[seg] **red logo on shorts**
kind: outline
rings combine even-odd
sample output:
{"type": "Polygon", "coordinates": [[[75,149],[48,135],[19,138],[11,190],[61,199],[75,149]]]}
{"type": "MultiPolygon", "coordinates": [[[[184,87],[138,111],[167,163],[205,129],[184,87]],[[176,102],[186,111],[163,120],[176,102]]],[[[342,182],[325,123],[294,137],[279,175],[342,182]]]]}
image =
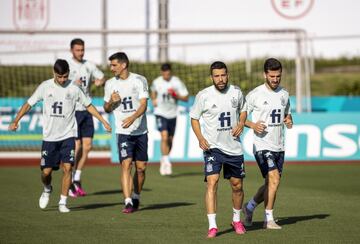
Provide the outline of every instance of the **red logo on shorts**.
{"type": "Polygon", "coordinates": [[[272,6],[277,13],[281,16],[288,19],[298,19],[304,17],[311,9],[314,3],[314,0],[271,0],[272,6]]]}
{"type": "Polygon", "coordinates": [[[16,29],[24,29],[35,30],[44,29],[47,27],[49,19],[49,0],[13,0],[13,19],[16,29]]]}

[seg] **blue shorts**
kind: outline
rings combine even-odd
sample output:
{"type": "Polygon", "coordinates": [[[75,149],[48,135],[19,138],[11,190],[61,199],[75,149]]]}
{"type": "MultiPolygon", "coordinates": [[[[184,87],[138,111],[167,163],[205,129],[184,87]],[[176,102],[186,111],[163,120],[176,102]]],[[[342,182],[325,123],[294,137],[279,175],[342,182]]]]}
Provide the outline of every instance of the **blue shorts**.
{"type": "Polygon", "coordinates": [[[42,142],[41,157],[40,168],[42,169],[47,168],[51,168],[58,171],[60,163],[69,163],[74,166],[75,144],[75,139],[76,138],[72,137],[64,140],[55,142],[45,141],[42,142]]]}
{"type": "Polygon", "coordinates": [[[135,161],[148,161],[148,152],[147,154],[148,146],[148,136],[147,134],[139,135],[135,135],[137,136],[131,135],[117,134],[117,138],[119,157],[120,163],[124,160],[128,158],[132,158],[134,162],[135,161]]]}
{"type": "Polygon", "coordinates": [[[78,140],[85,137],[92,138],[93,138],[94,134],[94,124],[92,115],[86,110],[84,111],[76,111],[75,113],[78,129],[78,135],[76,139],[78,140]]]}
{"type": "Polygon", "coordinates": [[[268,172],[276,169],[278,170],[280,175],[281,175],[283,169],[284,159],[284,151],[278,152],[271,151],[267,150],[263,150],[255,152],[255,158],[260,169],[263,177],[266,178],[268,172]]]}
{"type": "Polygon", "coordinates": [[[216,174],[220,174],[222,167],[222,165],[224,169],[223,174],[225,179],[230,179],[231,177],[238,178],[244,178],[245,176],[244,159],[243,155],[236,156],[230,155],[224,153],[218,149],[211,149],[204,152],[204,158],[205,164],[204,166],[205,180],[206,183],[206,177],[210,175],[216,174]]]}
{"type": "Polygon", "coordinates": [[[160,132],[165,130],[169,132],[168,133],[169,136],[173,136],[175,132],[176,124],[176,118],[170,119],[165,118],[161,116],[156,115],[156,121],[157,127],[160,132]]]}

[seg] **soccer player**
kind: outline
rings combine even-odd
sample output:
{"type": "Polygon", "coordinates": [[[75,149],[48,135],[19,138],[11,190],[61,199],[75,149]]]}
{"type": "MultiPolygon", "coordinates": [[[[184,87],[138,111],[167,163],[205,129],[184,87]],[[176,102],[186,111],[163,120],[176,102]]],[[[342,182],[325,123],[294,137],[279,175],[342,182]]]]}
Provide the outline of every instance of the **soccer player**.
{"type": "MultiPolygon", "coordinates": [[[[73,174],[73,182],[70,188],[69,195],[73,197],[82,196],[86,195],[81,183],[81,174],[92,146],[92,142],[94,134],[94,124],[92,115],[87,111],[85,106],[84,106],[77,102],[75,115],[76,117],[78,128],[78,134],[75,143],[75,159],[76,161],[73,174]]],[[[105,80],[103,72],[96,67],[96,65],[84,59],[85,47],[85,42],[81,39],[77,38],[72,40],[70,44],[72,57],[68,62],[70,67],[69,79],[71,80],[82,89],[86,96],[90,98],[90,89],[92,82],[97,86],[102,86],[105,80]]]]}
{"type": "Polygon", "coordinates": [[[77,128],[75,116],[75,108],[77,102],[85,106],[87,110],[98,119],[99,119],[108,132],[112,131],[110,126],[91,103],[90,99],[76,86],[68,79],[69,71],[69,66],[66,60],[58,59],[53,66],[54,78],[42,82],[28,100],[22,107],[17,114],[14,120],[9,126],[9,130],[15,131],[19,126],[20,119],[39,101],[43,101],[43,137],[40,166],[42,172],[41,179],[44,185],[44,189],[39,200],[39,205],[41,209],[45,209],[49,202],[49,198],[53,188],[51,184],[53,170],[58,170],[60,165],[62,165],[63,173],[60,199],[58,208],[61,213],[65,213],[71,211],[66,207],[68,193],[71,182],[71,172],[74,162],[75,138],[77,135],[77,128]]]}
{"type": "Polygon", "coordinates": [[[264,74],[265,82],[251,91],[246,97],[246,99],[249,115],[252,111],[252,119],[246,121],[245,125],[254,130],[254,153],[257,163],[264,178],[265,182],[258,190],[254,197],[247,203],[244,204],[243,209],[245,216],[245,220],[244,224],[247,226],[252,226],[252,216],[256,206],[263,201],[265,206],[265,215],[264,228],[269,229],[282,229],[274,220],[273,213],[273,209],[283,167],[284,159],[284,123],[288,129],[292,128],[293,122],[290,109],[289,93],[283,88],[280,85],[282,73],[282,65],[277,59],[269,58],[264,62],[264,74]]]}
{"type": "Polygon", "coordinates": [[[222,62],[218,61],[211,64],[210,72],[213,85],[204,89],[197,94],[195,101],[190,113],[192,128],[199,142],[199,146],[204,152],[204,159],[205,163],[204,168],[205,180],[207,187],[205,198],[209,227],[207,237],[212,238],[216,236],[218,231],[216,221],[217,199],[217,188],[222,166],[224,178],[229,180],[232,191],[233,213],[232,226],[237,234],[244,234],[246,231],[240,219],[241,208],[244,196],[243,189],[243,179],[245,175],[243,151],[240,139],[240,134],[242,133],[247,115],[245,99],[239,87],[228,84],[229,75],[226,65],[222,62]],[[199,119],[202,117],[204,123],[203,130],[201,130],[199,119]]]}
{"type": "Polygon", "coordinates": [[[104,108],[107,113],[113,112],[115,119],[115,124],[120,164],[122,169],[121,174],[121,182],[124,198],[125,206],[122,212],[126,214],[136,211],[139,207],[140,195],[145,179],[145,171],[148,158],[147,150],[148,144],[146,113],[147,107],[147,101],[149,97],[148,86],[146,78],[138,74],[129,72],[129,60],[127,56],[124,52],[117,52],[109,57],[110,63],[110,68],[115,77],[107,81],[105,85],[104,102],[104,108]],[[136,170],[134,174],[133,181],[131,175],[132,163],[134,160],[136,170]]]}
{"type": "Polygon", "coordinates": [[[158,129],[161,135],[161,150],[162,156],[160,162],[160,175],[172,175],[172,165],[169,158],[176,126],[177,108],[177,104],[178,100],[184,101],[188,101],[188,91],[182,81],[177,77],[172,75],[171,69],[171,65],[167,63],[161,65],[161,75],[153,81],[151,88],[151,97],[154,108],[154,112],[158,129]]]}

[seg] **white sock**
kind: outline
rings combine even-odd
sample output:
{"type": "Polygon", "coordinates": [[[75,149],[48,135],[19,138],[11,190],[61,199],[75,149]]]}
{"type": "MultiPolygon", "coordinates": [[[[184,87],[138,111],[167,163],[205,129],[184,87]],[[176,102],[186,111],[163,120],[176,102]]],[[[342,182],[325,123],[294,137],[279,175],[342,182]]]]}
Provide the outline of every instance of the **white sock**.
{"type": "Polygon", "coordinates": [[[83,171],[79,170],[76,170],[74,176],[73,180],[76,181],[80,181],[81,179],[81,172],[83,171]]]}
{"type": "Polygon", "coordinates": [[[59,205],[66,205],[67,201],[67,196],[61,195],[60,194],[60,198],[59,205]]]}
{"type": "Polygon", "coordinates": [[[274,220],[273,215],[273,210],[272,209],[270,210],[265,209],[265,220],[266,222],[271,221],[273,221],[274,220]]]}
{"type": "Polygon", "coordinates": [[[255,202],[253,198],[248,202],[247,207],[247,209],[252,212],[253,212],[258,204],[255,202]]]}
{"type": "Polygon", "coordinates": [[[52,189],[51,184],[47,185],[44,185],[44,192],[49,193],[50,193],[52,189]]]}
{"type": "Polygon", "coordinates": [[[169,164],[170,162],[169,156],[167,155],[163,155],[162,158],[162,162],[166,164],[169,164]]]}
{"type": "Polygon", "coordinates": [[[216,219],[216,214],[207,214],[209,225],[209,230],[213,228],[217,228],[216,219]]]}
{"type": "Polygon", "coordinates": [[[233,222],[239,222],[240,221],[240,217],[241,209],[239,210],[233,208],[233,222]]]}
{"type": "Polygon", "coordinates": [[[139,201],[140,197],[140,194],[132,193],[132,199],[138,199],[139,201]]]}
{"type": "Polygon", "coordinates": [[[132,206],[133,205],[132,200],[131,198],[125,198],[125,207],[129,202],[132,206]]]}

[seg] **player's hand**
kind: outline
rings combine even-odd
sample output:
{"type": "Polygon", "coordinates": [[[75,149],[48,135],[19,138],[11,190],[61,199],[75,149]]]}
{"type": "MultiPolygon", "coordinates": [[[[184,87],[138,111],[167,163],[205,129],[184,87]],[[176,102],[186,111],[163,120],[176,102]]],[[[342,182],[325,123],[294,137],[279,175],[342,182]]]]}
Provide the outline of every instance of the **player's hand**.
{"type": "Polygon", "coordinates": [[[267,127],[265,124],[265,122],[260,120],[261,121],[257,121],[254,126],[253,130],[257,133],[260,134],[264,132],[267,127]]]}
{"type": "Polygon", "coordinates": [[[205,138],[201,138],[199,141],[199,146],[203,151],[207,151],[210,147],[210,146],[209,144],[205,138]]]}
{"type": "Polygon", "coordinates": [[[18,124],[14,122],[13,122],[9,125],[8,130],[11,131],[16,131],[18,128],[18,124]]]}
{"type": "Polygon", "coordinates": [[[293,124],[292,117],[288,115],[284,118],[284,122],[287,128],[290,129],[292,128],[293,124]]]}
{"type": "Polygon", "coordinates": [[[107,132],[111,133],[112,129],[109,123],[105,121],[104,121],[103,125],[107,132]]]}
{"type": "Polygon", "coordinates": [[[177,94],[175,90],[171,88],[168,89],[168,94],[170,94],[173,98],[177,98],[177,94]]]}
{"type": "Polygon", "coordinates": [[[132,125],[136,118],[132,117],[134,116],[130,116],[126,118],[121,122],[123,122],[122,125],[123,128],[127,128],[132,125]]]}
{"type": "Polygon", "coordinates": [[[111,101],[112,103],[116,103],[121,101],[121,98],[118,91],[113,91],[113,93],[111,95],[111,101]]]}
{"type": "Polygon", "coordinates": [[[239,137],[243,131],[244,127],[244,124],[242,123],[238,123],[232,130],[232,135],[235,137],[239,137]]]}

